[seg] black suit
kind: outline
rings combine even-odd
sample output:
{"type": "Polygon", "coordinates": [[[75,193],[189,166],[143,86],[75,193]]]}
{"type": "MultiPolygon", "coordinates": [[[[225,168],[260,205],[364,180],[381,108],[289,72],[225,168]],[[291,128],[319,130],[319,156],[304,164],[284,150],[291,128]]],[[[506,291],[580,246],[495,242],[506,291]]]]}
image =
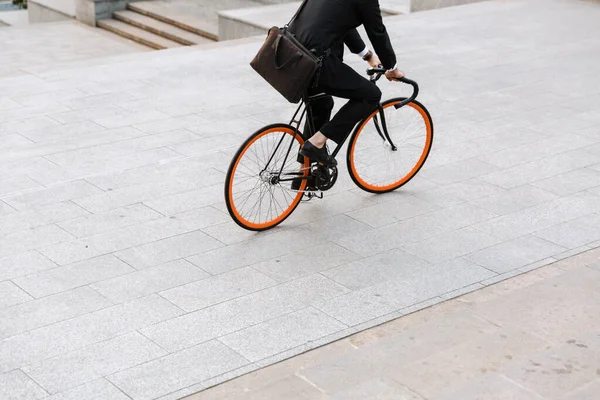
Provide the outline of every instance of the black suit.
{"type": "MultiPolygon", "coordinates": [[[[331,96],[312,103],[314,125],[316,130],[320,130],[324,135],[338,143],[342,142],[356,123],[376,109],[382,95],[378,88],[343,62],[344,43],[354,53],[360,53],[366,46],[355,28],[363,24],[372,44],[384,67],[391,69],[396,65],[396,58],[381,15],[378,0],[308,0],[289,28],[308,49],[314,49],[319,56],[329,49],[332,53],[324,58],[319,80],[314,92],[324,92],[333,96],[351,100],[329,121],[333,103],[331,96]]],[[[305,136],[313,135],[305,126],[305,136]]]]}

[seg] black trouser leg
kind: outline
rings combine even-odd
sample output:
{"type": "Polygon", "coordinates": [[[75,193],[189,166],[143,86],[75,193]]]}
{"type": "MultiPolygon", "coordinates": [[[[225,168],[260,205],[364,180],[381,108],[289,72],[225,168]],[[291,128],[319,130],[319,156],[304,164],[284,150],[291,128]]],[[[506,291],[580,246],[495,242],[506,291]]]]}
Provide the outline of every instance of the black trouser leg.
{"type": "Polygon", "coordinates": [[[333,118],[332,120],[322,126],[319,130],[328,138],[339,144],[345,139],[355,125],[362,119],[366,117],[376,109],[381,99],[381,92],[377,86],[365,78],[360,75],[350,67],[337,58],[329,57],[325,61],[319,84],[319,89],[328,94],[337,97],[349,99],[350,101],[343,106],[333,118]]]}

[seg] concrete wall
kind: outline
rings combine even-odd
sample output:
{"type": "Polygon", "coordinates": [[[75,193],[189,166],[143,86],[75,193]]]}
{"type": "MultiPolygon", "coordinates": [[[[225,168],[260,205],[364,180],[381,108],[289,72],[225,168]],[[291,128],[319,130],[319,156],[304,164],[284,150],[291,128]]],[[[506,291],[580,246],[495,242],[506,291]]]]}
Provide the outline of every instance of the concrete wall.
{"type": "Polygon", "coordinates": [[[60,11],[50,8],[43,4],[29,0],[27,9],[28,15],[29,23],[34,23],[55,22],[59,21],[72,20],[73,16],[68,15],[60,11]]]}
{"type": "Polygon", "coordinates": [[[269,28],[255,26],[243,21],[238,20],[225,15],[219,14],[219,41],[236,39],[262,35],[266,35],[269,28]]]}
{"type": "Polygon", "coordinates": [[[411,0],[410,12],[414,12],[423,11],[441,8],[472,3],[484,1],[488,0],[411,0]]]}
{"type": "Polygon", "coordinates": [[[76,18],[80,21],[95,27],[98,20],[107,19],[112,17],[113,12],[126,9],[127,4],[135,0],[75,0],[76,12],[76,18]]]}

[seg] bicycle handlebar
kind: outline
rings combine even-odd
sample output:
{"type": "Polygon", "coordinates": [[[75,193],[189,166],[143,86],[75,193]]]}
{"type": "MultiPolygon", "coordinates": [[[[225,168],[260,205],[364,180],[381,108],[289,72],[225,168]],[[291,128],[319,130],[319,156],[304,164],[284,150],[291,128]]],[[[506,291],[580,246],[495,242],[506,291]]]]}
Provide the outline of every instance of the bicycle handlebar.
{"type": "MultiPolygon", "coordinates": [[[[419,88],[418,83],[414,81],[405,77],[395,79],[395,80],[409,85],[413,87],[413,92],[411,96],[405,100],[395,105],[395,108],[398,109],[404,106],[414,100],[415,100],[419,92],[419,88]]],[[[367,75],[372,76],[371,81],[376,83],[387,70],[384,68],[368,68],[367,71],[367,75]],[[377,77],[373,77],[374,74],[377,77]]]]}

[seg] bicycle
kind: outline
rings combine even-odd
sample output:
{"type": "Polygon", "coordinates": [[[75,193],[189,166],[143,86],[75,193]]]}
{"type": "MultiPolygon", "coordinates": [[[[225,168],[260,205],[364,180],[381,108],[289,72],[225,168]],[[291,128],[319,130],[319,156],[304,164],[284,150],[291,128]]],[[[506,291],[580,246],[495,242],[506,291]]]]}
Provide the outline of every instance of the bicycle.
{"type": "MultiPolygon", "coordinates": [[[[296,208],[304,196],[322,198],[324,192],[332,188],[337,179],[338,173],[337,167],[327,167],[300,156],[301,164],[297,158],[298,151],[306,139],[299,130],[301,122],[307,115],[310,131],[313,132],[311,102],[329,95],[323,93],[310,96],[305,94],[289,124],[278,123],[263,127],[250,136],[240,147],[232,159],[225,179],[225,199],[228,211],[234,221],[244,229],[260,231],[272,228],[284,221],[296,208]],[[292,181],[302,180],[297,190],[292,189],[292,181]]],[[[373,113],[359,122],[336,147],[332,154],[335,158],[347,139],[351,137],[347,151],[346,160],[350,177],[359,188],[372,193],[383,193],[395,190],[409,182],[419,171],[428,157],[433,142],[433,122],[427,109],[416,100],[419,90],[418,83],[405,77],[397,80],[414,87],[412,96],[392,98],[380,103],[373,113]],[[401,121],[399,127],[393,128],[393,121],[401,121]],[[403,135],[411,128],[409,136],[403,139],[403,135]],[[385,177],[384,171],[389,172],[390,177],[385,177]],[[406,120],[411,123],[403,126],[406,120]]],[[[371,83],[376,84],[386,70],[382,68],[367,69],[371,83]]]]}

